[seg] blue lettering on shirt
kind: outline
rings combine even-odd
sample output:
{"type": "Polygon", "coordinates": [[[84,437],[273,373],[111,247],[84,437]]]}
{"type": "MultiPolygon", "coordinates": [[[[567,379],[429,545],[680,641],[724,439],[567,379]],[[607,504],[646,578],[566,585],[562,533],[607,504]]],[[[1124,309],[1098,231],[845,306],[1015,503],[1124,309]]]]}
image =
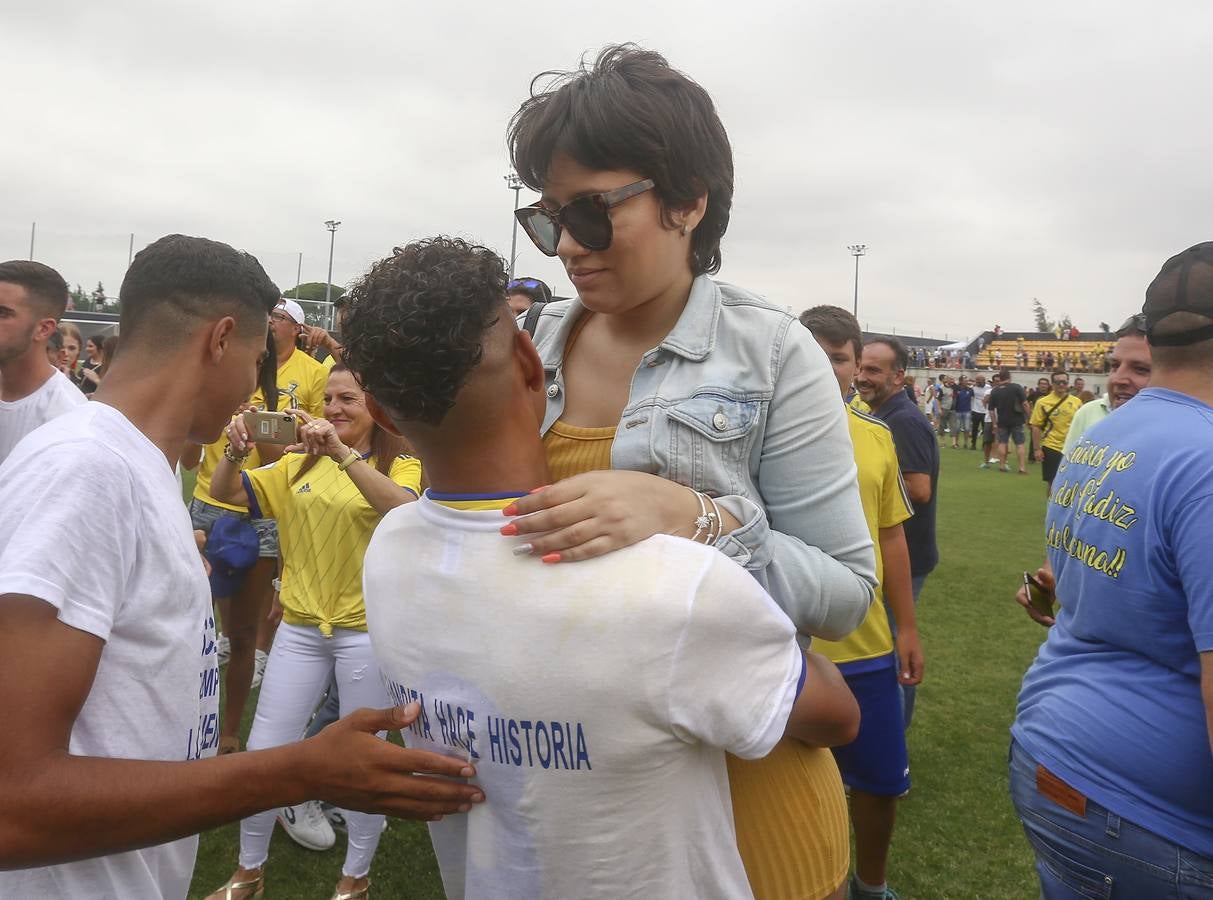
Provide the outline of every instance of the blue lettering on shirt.
{"type": "MultiPolygon", "coordinates": [[[[520,719],[491,715],[481,721],[488,737],[488,762],[503,766],[575,771],[593,771],[584,724],[550,719],[520,719]]],[[[483,747],[477,745],[477,718],[475,710],[459,702],[437,697],[426,698],[422,692],[408,688],[389,679],[385,679],[389,695],[396,704],[420,702],[422,711],[418,719],[404,730],[406,734],[439,746],[452,749],[474,760],[483,761],[483,747]],[[429,723],[431,714],[438,727],[433,730],[429,723]]]]}

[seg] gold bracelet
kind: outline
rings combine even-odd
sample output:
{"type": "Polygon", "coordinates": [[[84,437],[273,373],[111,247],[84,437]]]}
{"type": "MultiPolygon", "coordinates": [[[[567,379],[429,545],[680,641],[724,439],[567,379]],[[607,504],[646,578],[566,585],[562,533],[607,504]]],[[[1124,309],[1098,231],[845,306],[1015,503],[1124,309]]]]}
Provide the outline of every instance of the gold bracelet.
{"type": "Polygon", "coordinates": [[[355,450],[351,450],[348,456],[343,459],[338,465],[339,472],[344,472],[352,466],[356,462],[362,459],[362,456],[355,450]]]}

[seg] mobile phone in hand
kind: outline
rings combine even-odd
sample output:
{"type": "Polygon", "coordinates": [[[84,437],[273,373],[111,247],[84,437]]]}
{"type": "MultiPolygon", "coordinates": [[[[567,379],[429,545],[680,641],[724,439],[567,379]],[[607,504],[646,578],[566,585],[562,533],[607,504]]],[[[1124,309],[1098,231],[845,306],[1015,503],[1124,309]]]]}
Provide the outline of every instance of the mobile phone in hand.
{"type": "Polygon", "coordinates": [[[1053,594],[1042,585],[1026,570],[1023,574],[1025,588],[1027,592],[1030,604],[1035,611],[1044,616],[1053,617],[1054,613],[1053,607],[1054,599],[1053,594]]]}
{"type": "Polygon", "coordinates": [[[286,412],[271,412],[256,410],[249,410],[242,415],[248,432],[250,441],[273,444],[288,445],[297,443],[297,425],[295,417],[286,412]]]}

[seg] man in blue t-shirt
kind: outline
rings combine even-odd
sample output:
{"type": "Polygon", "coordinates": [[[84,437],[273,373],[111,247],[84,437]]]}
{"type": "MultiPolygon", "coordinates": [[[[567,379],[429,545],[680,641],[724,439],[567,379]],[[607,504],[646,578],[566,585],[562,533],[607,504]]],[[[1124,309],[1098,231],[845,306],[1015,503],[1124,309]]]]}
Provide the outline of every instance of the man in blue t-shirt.
{"type": "Polygon", "coordinates": [[[1044,898],[1197,896],[1208,892],[1213,878],[1213,560],[1207,548],[1213,522],[1213,318],[1213,245],[1210,241],[1169,259],[1147,291],[1144,312],[1154,368],[1151,385],[1121,410],[1091,427],[1061,460],[1050,498],[1045,538],[1062,610],[1023,683],[1012,733],[1011,794],[1035,854],[1044,898]]]}
{"type": "Polygon", "coordinates": [[[957,384],[952,387],[953,403],[953,425],[951,429],[952,449],[961,449],[961,440],[967,429],[971,415],[974,392],[966,375],[961,375],[957,384]]]}
{"type": "MultiPolygon", "coordinates": [[[[911,564],[913,600],[917,603],[926,579],[938,562],[936,538],[936,497],[939,472],[939,446],[930,423],[917,406],[910,401],[902,388],[908,363],[908,352],[898,338],[874,338],[864,346],[855,383],[860,396],[868,405],[874,415],[884,421],[891,430],[903,479],[915,513],[903,526],[911,564]]],[[[913,714],[916,686],[902,685],[905,724],[908,729],[913,714]]],[[[890,629],[896,638],[896,624],[890,616],[890,629]]]]}

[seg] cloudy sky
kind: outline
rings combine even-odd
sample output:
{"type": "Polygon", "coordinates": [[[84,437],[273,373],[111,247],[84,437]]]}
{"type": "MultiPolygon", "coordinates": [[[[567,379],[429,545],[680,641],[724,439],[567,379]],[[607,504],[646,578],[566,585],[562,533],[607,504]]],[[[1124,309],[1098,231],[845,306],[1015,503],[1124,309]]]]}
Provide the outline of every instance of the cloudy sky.
{"type": "MultiPolygon", "coordinates": [[[[606,43],[631,40],[660,51],[712,93],[733,143],[737,170],[735,203],[720,276],[797,310],[822,302],[851,306],[854,269],[847,243],[870,245],[860,269],[860,318],[870,327],[957,338],[994,325],[1029,327],[1033,296],[1086,329],[1123,321],[1166,256],[1213,235],[1212,121],[1206,95],[1213,78],[1213,4],[895,2],[569,3],[208,2],[46,0],[0,5],[0,64],[6,111],[0,154],[0,259],[29,255],[30,223],[37,221],[35,257],[59,268],[70,282],[117,292],[133,232],[136,249],[173,230],[217,238],[254,252],[283,289],[294,284],[300,251],[304,281],[325,280],[329,245],[324,220],[339,218],[333,280],[345,284],[398,243],[438,233],[459,233],[509,254],[514,194],[506,188],[505,128],[537,72],[570,67],[606,43]]],[[[561,293],[572,292],[559,264],[541,256],[520,232],[516,273],[544,277],[561,293]]]]}

